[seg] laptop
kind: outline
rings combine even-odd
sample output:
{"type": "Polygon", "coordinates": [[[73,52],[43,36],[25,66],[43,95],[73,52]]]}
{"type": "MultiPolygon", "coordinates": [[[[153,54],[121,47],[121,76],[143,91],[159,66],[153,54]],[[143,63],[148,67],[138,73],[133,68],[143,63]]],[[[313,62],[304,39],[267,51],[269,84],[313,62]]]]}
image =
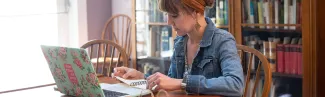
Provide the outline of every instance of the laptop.
{"type": "Polygon", "coordinates": [[[150,90],[133,87],[121,83],[117,84],[107,84],[103,83],[99,84],[95,71],[86,50],[81,48],[74,48],[54,46],[49,46],[41,45],[41,48],[57,86],[57,90],[64,94],[73,96],[88,97],[114,97],[137,96],[150,94],[150,90]]]}

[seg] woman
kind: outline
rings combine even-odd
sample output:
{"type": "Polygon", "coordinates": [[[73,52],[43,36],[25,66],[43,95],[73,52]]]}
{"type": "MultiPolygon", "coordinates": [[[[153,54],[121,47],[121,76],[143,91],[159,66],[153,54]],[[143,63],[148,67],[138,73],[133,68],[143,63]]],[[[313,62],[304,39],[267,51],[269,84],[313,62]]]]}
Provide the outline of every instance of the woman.
{"type": "Polygon", "coordinates": [[[130,68],[123,67],[115,68],[114,75],[123,77],[129,79],[140,79],[147,78],[149,85],[149,89],[152,89],[156,85],[155,90],[163,89],[166,90],[177,90],[184,89],[187,93],[194,94],[207,94],[229,96],[241,96],[243,91],[243,85],[244,81],[242,68],[239,57],[237,53],[236,43],[234,37],[227,31],[216,28],[212,21],[208,18],[204,18],[204,9],[208,6],[213,6],[215,0],[160,0],[159,5],[160,10],[166,12],[168,16],[168,24],[172,26],[177,32],[177,36],[175,40],[173,55],[171,59],[171,64],[169,70],[168,75],[157,73],[149,76],[130,68]]]}

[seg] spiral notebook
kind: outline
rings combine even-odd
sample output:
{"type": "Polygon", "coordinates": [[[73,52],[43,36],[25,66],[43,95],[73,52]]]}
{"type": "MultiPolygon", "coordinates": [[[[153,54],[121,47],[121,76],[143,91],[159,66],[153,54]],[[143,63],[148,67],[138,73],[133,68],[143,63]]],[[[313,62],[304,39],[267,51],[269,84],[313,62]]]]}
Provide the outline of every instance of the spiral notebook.
{"type": "Polygon", "coordinates": [[[145,79],[135,80],[130,80],[124,79],[120,77],[116,76],[115,78],[116,78],[124,83],[129,86],[132,87],[143,89],[147,89],[147,81],[145,79]]]}

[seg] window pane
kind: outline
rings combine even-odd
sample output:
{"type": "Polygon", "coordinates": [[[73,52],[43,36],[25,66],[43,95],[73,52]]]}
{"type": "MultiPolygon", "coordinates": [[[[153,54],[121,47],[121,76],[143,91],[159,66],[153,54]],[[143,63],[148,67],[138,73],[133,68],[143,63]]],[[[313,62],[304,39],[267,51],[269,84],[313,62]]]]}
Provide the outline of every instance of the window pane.
{"type": "Polygon", "coordinates": [[[1,46],[0,51],[0,58],[1,62],[0,67],[0,75],[1,79],[0,84],[0,91],[4,91],[9,90],[29,87],[34,86],[47,84],[54,83],[51,73],[40,48],[40,44],[49,45],[58,45],[58,25],[57,14],[55,14],[57,7],[56,0],[2,0],[0,3],[0,42],[1,46]],[[47,13],[54,13],[52,14],[45,14],[47,13]]]}

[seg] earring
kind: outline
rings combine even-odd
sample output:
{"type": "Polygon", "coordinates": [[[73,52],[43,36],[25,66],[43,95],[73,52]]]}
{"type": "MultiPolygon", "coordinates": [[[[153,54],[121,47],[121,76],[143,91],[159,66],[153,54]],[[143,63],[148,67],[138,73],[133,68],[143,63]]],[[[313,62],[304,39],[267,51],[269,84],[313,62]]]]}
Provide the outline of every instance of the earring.
{"type": "Polygon", "coordinates": [[[201,27],[197,20],[196,19],[196,24],[195,25],[197,29],[201,27]]]}

